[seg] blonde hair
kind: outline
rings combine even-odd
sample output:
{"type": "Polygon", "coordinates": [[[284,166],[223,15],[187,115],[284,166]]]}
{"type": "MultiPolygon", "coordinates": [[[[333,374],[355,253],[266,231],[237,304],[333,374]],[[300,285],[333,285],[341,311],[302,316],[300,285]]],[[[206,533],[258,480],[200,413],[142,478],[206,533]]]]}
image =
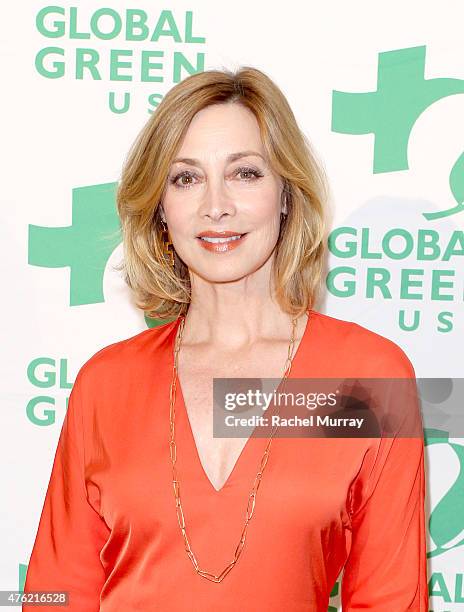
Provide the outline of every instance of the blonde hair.
{"type": "Polygon", "coordinates": [[[308,140],[299,128],[293,113],[283,93],[265,73],[253,67],[244,66],[234,73],[229,70],[208,70],[191,75],[169,90],[138,135],[129,152],[123,166],[116,197],[123,239],[124,260],[115,268],[123,271],[125,281],[135,294],[136,304],[150,318],[174,318],[187,312],[191,298],[189,269],[174,252],[175,265],[171,266],[165,259],[163,248],[160,206],[172,162],[194,115],[203,108],[215,103],[240,103],[251,111],[257,119],[263,144],[270,164],[283,181],[288,214],[283,219],[274,257],[273,277],[276,299],[283,310],[296,316],[313,307],[320,287],[325,249],[325,206],[328,195],[328,186],[323,166],[317,159],[308,140]]]}

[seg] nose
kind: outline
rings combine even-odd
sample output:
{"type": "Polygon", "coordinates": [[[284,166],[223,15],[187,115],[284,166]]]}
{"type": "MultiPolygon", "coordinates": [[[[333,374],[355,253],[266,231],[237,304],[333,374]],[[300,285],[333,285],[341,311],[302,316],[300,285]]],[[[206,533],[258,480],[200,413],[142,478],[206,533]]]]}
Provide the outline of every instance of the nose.
{"type": "Polygon", "coordinates": [[[202,218],[206,217],[215,220],[219,220],[225,215],[234,216],[236,211],[236,206],[233,195],[230,192],[224,178],[220,176],[215,178],[215,177],[209,179],[201,201],[198,212],[202,218]]]}

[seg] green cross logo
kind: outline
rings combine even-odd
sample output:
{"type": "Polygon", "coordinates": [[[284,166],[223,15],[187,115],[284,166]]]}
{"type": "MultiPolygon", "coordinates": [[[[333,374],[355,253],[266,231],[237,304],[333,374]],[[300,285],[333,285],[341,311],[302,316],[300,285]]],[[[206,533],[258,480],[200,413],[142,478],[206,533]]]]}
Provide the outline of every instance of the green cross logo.
{"type": "MultiPolygon", "coordinates": [[[[117,182],[74,188],[72,192],[72,224],[64,227],[48,227],[29,225],[29,257],[27,262],[31,265],[52,268],[70,267],[69,306],[75,306],[100,303],[104,302],[103,279],[106,265],[113,251],[122,241],[120,224],[116,208],[116,198],[117,182]]],[[[145,316],[146,327],[153,327],[165,323],[166,320],[151,319],[145,316]]]]}
{"type": "Polygon", "coordinates": [[[69,305],[74,306],[104,302],[103,287],[103,277],[106,264],[113,251],[121,241],[119,220],[116,213],[115,204],[116,182],[72,189],[72,224],[64,227],[45,227],[34,225],[29,225],[29,258],[27,262],[31,265],[52,268],[70,267],[70,284],[69,305]]]}
{"type": "MultiPolygon", "coordinates": [[[[332,98],[332,130],[336,132],[355,135],[372,133],[375,137],[373,157],[373,173],[392,172],[409,169],[407,156],[408,144],[412,127],[422,113],[435,102],[449,96],[464,93],[464,80],[452,78],[424,79],[426,46],[419,46],[378,53],[377,91],[354,93],[334,90],[332,98]]],[[[447,210],[422,213],[428,221],[449,216],[464,211],[464,153],[458,157],[450,172],[449,181],[451,193],[457,204],[447,210]]]]}

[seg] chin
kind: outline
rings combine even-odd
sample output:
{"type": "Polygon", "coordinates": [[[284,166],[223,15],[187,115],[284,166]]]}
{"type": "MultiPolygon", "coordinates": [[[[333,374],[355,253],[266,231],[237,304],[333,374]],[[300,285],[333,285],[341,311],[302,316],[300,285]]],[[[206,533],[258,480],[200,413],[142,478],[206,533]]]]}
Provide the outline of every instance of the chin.
{"type": "Polygon", "coordinates": [[[246,265],[238,265],[230,263],[230,265],[225,265],[218,262],[217,264],[211,265],[206,268],[204,266],[189,268],[193,273],[206,281],[213,283],[229,283],[238,281],[254,273],[262,264],[258,264],[255,266],[246,265]]]}

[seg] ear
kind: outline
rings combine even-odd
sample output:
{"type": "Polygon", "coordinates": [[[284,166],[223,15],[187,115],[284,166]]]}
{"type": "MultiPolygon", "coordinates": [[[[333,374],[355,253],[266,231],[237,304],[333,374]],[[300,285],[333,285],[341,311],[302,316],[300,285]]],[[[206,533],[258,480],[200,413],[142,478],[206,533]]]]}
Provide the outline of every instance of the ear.
{"type": "Polygon", "coordinates": [[[286,215],[288,214],[287,205],[287,199],[285,194],[284,193],[283,200],[283,204],[284,202],[282,209],[282,214],[286,215]]]}
{"type": "Polygon", "coordinates": [[[166,219],[163,207],[160,204],[160,214],[162,221],[166,223],[166,219]]]}
{"type": "Polygon", "coordinates": [[[286,215],[288,214],[287,203],[287,182],[285,181],[284,180],[281,194],[282,210],[282,214],[286,215]]]}
{"type": "Polygon", "coordinates": [[[285,191],[282,194],[282,199],[281,197],[282,203],[282,207],[281,213],[285,215],[289,214],[288,213],[287,204],[287,195],[285,191]]]}

